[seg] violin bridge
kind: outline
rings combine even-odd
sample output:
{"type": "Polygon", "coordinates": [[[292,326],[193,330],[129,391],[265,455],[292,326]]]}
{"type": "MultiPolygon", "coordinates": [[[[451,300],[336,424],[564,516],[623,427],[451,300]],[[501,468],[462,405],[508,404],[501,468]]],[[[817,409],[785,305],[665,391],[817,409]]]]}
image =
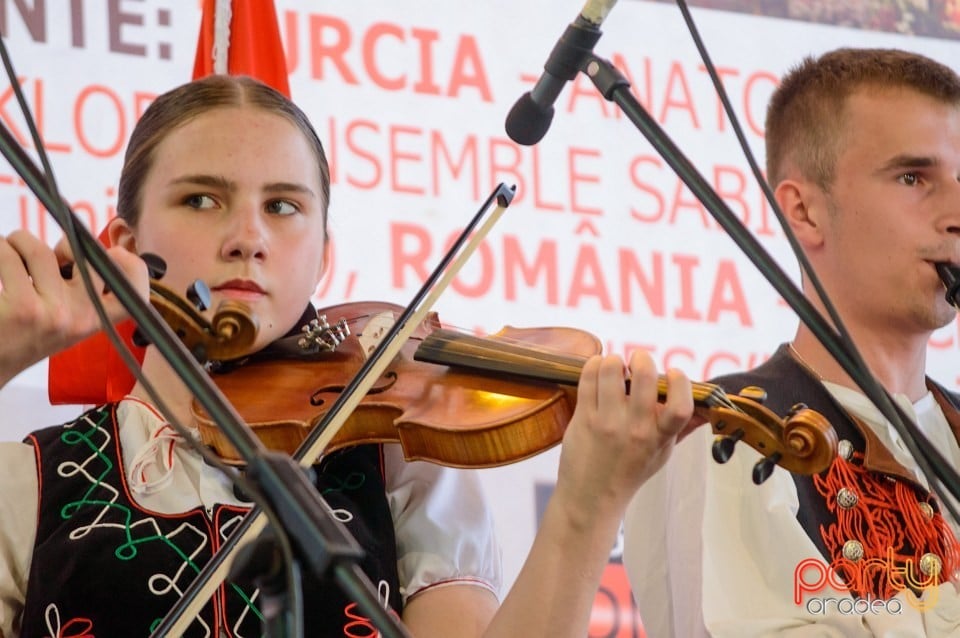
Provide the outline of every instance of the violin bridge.
{"type": "Polygon", "coordinates": [[[310,352],[324,351],[333,352],[350,334],[349,326],[343,317],[332,326],[328,323],[326,315],[322,315],[301,328],[303,334],[298,341],[298,345],[303,351],[310,352]]]}
{"type": "Polygon", "coordinates": [[[386,334],[395,323],[394,313],[391,311],[384,311],[371,317],[358,336],[358,340],[361,344],[364,355],[367,356],[373,352],[386,334]]]}

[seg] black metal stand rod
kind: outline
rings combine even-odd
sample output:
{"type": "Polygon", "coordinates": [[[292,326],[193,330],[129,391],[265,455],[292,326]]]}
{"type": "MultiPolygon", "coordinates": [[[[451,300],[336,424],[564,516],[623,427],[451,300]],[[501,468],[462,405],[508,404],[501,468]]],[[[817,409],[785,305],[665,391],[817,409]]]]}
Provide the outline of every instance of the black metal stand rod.
{"type": "MultiPolygon", "coordinates": [[[[356,543],[343,526],[329,515],[329,509],[312,485],[294,480],[296,476],[304,477],[300,467],[287,456],[281,459],[267,450],[209,378],[207,374],[152,306],[145,302],[110,258],[101,244],[78,219],[66,203],[58,201],[48,188],[44,176],[6,128],[0,124],[0,151],[63,229],[68,222],[57,214],[60,210],[72,217],[72,225],[87,260],[137,324],[140,331],[162,354],[211,417],[225,433],[249,467],[259,470],[248,475],[254,480],[261,479],[255,486],[277,512],[286,533],[291,534],[300,559],[310,565],[322,580],[330,564],[357,559],[356,543]]],[[[405,630],[395,628],[398,620],[386,614],[388,625],[381,628],[382,635],[398,638],[406,636],[405,630]]],[[[363,582],[350,583],[349,591],[358,595],[363,591],[363,582]]],[[[353,570],[344,570],[348,578],[354,578],[353,570]]],[[[370,592],[365,598],[376,601],[376,596],[370,592]]],[[[338,570],[337,578],[344,578],[338,570]]]]}
{"type": "Polygon", "coordinates": [[[581,69],[593,82],[604,98],[615,103],[658,152],[750,260],[809,328],[817,338],[878,408],[894,424],[903,424],[898,429],[914,457],[927,474],[931,469],[956,499],[960,500],[960,477],[938,450],[933,447],[903,411],[878,384],[865,376],[833,329],[760,244],[663,130],[635,98],[629,89],[629,81],[607,60],[592,54],[581,69]]]}

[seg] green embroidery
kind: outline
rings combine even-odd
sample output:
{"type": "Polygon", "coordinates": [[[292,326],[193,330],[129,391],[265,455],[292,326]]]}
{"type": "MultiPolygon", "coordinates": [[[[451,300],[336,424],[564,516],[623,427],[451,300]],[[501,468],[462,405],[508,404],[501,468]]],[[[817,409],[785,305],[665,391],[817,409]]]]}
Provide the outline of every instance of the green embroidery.
{"type": "MultiPolygon", "coordinates": [[[[83,422],[89,424],[89,428],[83,432],[79,427],[80,421],[65,429],[59,439],[68,446],[82,446],[89,450],[92,455],[77,469],[82,471],[77,473],[87,477],[91,484],[80,499],[68,503],[61,507],[60,515],[63,520],[69,520],[86,508],[96,508],[113,510],[121,513],[125,541],[115,548],[114,554],[119,560],[128,561],[137,557],[139,545],[160,541],[170,549],[196,574],[200,574],[201,568],[188,554],[169,538],[160,534],[156,534],[137,539],[133,534],[133,523],[134,512],[123,504],[92,497],[97,490],[105,490],[116,494],[116,489],[107,482],[107,477],[115,467],[113,461],[105,455],[95,441],[95,435],[100,433],[104,441],[109,444],[110,438],[102,426],[109,416],[109,408],[103,408],[95,421],[89,417],[84,417],[83,422]],[[86,472],[88,463],[95,459],[102,463],[104,470],[95,476],[86,472]]],[[[253,602],[250,596],[234,583],[227,583],[259,620],[264,620],[263,614],[253,602]]],[[[151,625],[151,631],[162,622],[162,618],[155,620],[151,625]]]]}
{"type": "Polygon", "coordinates": [[[344,478],[330,474],[325,474],[325,478],[335,485],[324,488],[320,493],[325,494],[336,492],[342,492],[361,489],[366,481],[366,475],[362,472],[356,471],[352,471],[344,478]]]}

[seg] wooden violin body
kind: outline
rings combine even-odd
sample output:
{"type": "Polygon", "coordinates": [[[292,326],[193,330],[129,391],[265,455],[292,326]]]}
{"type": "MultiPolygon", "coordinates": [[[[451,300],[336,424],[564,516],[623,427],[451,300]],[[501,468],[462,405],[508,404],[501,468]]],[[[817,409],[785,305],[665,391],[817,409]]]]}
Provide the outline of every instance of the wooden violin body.
{"type": "MultiPolygon", "coordinates": [[[[430,315],[355,409],[325,452],[364,442],[401,442],[406,458],[431,461],[457,467],[484,467],[520,461],[559,443],[575,407],[575,389],[552,383],[419,362],[413,358],[422,340],[441,327],[436,315],[430,315]]],[[[383,330],[380,318],[401,313],[402,307],[380,302],[355,302],[322,311],[347,317],[354,333],[334,350],[309,360],[281,359],[262,361],[215,375],[213,379],[268,448],[294,451],[319,421],[363,363],[377,332],[383,330]]],[[[571,328],[525,329],[507,327],[495,336],[505,340],[569,352],[585,358],[600,351],[601,343],[591,334],[571,328]]],[[[229,442],[198,406],[194,406],[201,435],[226,461],[239,461],[229,442]]]]}
{"type": "MultiPolygon", "coordinates": [[[[576,385],[584,361],[601,350],[600,340],[586,331],[570,328],[505,328],[491,337],[475,337],[443,328],[435,314],[430,313],[324,449],[325,453],[360,443],[400,442],[407,460],[425,460],[455,467],[486,467],[511,463],[533,456],[559,443],[576,405],[576,385]]],[[[293,453],[329,410],[402,308],[383,302],[353,302],[321,311],[326,315],[343,317],[341,323],[350,326],[350,334],[329,351],[307,358],[270,358],[234,367],[212,378],[267,447],[293,453]]],[[[737,441],[745,442],[765,456],[755,469],[754,482],[765,480],[776,464],[798,473],[811,474],[825,470],[836,455],[837,437],[829,423],[819,414],[800,405],[785,420],[761,405],[762,390],[750,388],[740,396],[728,396],[716,385],[694,383],[696,414],[709,423],[719,438],[713,449],[716,460],[725,462],[737,441]]],[[[241,463],[231,444],[196,403],[193,410],[203,440],[228,462],[241,463]]],[[[660,396],[666,396],[666,380],[660,377],[660,396]]]]}

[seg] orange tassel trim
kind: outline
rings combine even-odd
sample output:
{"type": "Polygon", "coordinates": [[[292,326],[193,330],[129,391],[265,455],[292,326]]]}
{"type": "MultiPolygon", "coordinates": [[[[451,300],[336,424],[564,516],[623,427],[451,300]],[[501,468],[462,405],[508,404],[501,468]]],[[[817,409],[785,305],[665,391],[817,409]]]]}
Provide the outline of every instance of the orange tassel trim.
{"type": "Polygon", "coordinates": [[[828,550],[832,568],[846,583],[851,593],[859,597],[888,600],[907,587],[919,595],[922,589],[939,585],[947,578],[957,581],[956,569],[960,568],[960,544],[941,514],[933,506],[933,497],[898,479],[890,479],[867,470],[862,466],[863,454],[855,451],[850,461],[838,457],[824,476],[814,476],[814,486],[825,500],[829,512],[836,517],[836,522],[821,526],[820,533],[828,550]],[[862,556],[844,557],[844,547],[849,541],[857,541],[862,547],[862,556]],[[939,570],[930,568],[937,558],[940,562],[939,570]]]}

